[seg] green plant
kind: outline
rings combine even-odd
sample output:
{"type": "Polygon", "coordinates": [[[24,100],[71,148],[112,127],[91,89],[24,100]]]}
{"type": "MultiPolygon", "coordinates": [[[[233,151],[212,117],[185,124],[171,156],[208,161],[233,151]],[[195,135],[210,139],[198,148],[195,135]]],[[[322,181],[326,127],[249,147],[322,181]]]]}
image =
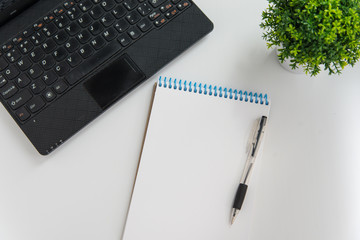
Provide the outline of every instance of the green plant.
{"type": "Polygon", "coordinates": [[[275,46],[279,46],[279,53],[278,57],[281,62],[288,58],[291,60],[290,66],[294,69],[300,66],[304,66],[306,74],[310,73],[312,77],[316,75],[320,72],[320,65],[323,65],[325,70],[328,70],[330,75],[335,73],[340,74],[342,69],[347,65],[353,66],[359,58],[360,54],[360,0],[268,0],[269,4],[267,9],[262,14],[263,21],[259,26],[265,30],[263,37],[267,42],[268,48],[275,46]]]}

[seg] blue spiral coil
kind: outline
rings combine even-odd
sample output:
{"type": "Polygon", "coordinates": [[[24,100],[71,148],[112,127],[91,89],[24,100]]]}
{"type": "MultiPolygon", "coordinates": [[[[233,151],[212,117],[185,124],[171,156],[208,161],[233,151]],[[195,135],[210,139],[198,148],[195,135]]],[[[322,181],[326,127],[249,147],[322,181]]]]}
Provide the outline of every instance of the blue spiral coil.
{"type": "Polygon", "coordinates": [[[269,100],[267,94],[249,92],[247,91],[238,90],[230,88],[226,88],[209,85],[195,82],[189,82],[170,78],[164,77],[165,78],[160,77],[158,81],[158,87],[168,88],[180,91],[186,91],[206,95],[218,97],[226,98],[258,104],[264,105],[269,105],[269,100]]]}

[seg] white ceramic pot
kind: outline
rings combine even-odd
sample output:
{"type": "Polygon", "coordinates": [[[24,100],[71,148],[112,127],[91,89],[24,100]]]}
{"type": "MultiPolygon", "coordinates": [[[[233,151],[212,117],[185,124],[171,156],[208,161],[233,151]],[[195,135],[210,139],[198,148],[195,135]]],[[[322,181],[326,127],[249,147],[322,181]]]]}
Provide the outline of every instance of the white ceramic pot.
{"type": "MultiPolygon", "coordinates": [[[[279,62],[282,67],[290,72],[297,74],[305,74],[305,70],[304,67],[300,66],[297,67],[299,68],[293,69],[292,69],[291,65],[290,67],[291,62],[289,61],[292,59],[285,59],[283,63],[281,63],[280,59],[279,62]]],[[[276,47],[276,55],[277,57],[280,52],[278,50],[279,47],[276,47]]]]}

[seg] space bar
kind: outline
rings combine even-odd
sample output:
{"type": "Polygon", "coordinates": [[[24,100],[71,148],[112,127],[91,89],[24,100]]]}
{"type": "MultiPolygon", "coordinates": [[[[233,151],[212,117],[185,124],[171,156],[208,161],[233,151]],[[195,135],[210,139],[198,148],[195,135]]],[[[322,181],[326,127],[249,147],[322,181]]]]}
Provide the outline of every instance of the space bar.
{"type": "Polygon", "coordinates": [[[109,44],[105,47],[99,51],[95,53],[95,54],[78,66],[65,77],[65,80],[71,85],[75,84],[97,67],[121,49],[120,45],[117,41],[113,41],[113,42],[109,44]]]}

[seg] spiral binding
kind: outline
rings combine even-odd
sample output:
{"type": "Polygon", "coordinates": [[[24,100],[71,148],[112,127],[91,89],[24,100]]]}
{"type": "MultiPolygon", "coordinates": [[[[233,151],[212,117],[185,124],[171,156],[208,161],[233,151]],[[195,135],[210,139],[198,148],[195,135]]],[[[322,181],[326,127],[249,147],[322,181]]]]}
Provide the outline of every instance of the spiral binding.
{"type": "Polygon", "coordinates": [[[269,105],[268,95],[266,94],[249,92],[247,91],[238,90],[230,88],[226,88],[209,85],[195,82],[194,83],[170,78],[164,77],[165,78],[160,77],[158,81],[158,87],[168,88],[176,90],[185,91],[201,94],[212,96],[219,97],[227,98],[237,100],[264,105],[262,104],[269,105]]]}

